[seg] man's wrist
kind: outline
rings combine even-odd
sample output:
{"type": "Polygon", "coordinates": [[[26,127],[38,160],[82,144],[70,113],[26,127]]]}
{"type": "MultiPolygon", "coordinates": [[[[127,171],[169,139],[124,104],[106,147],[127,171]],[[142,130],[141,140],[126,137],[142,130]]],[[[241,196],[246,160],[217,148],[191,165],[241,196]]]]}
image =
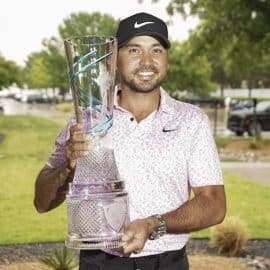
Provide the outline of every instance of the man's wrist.
{"type": "Polygon", "coordinates": [[[149,240],[154,240],[159,238],[165,234],[166,234],[167,230],[167,228],[166,223],[163,217],[159,214],[152,216],[149,219],[150,229],[149,240]]]}
{"type": "Polygon", "coordinates": [[[148,225],[149,236],[152,232],[152,231],[156,230],[158,228],[159,224],[159,223],[158,219],[154,216],[151,216],[147,218],[146,221],[148,225]]]}

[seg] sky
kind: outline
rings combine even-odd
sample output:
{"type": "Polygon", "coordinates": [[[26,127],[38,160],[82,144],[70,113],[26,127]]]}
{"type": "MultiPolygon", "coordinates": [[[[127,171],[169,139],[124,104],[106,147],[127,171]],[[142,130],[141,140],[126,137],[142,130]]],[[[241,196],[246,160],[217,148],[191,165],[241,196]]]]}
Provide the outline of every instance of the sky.
{"type": "Polygon", "coordinates": [[[122,19],[135,13],[140,12],[147,12],[159,17],[165,21],[172,20],[172,25],[168,27],[170,39],[181,41],[187,39],[189,30],[195,28],[198,22],[197,18],[191,18],[187,20],[183,20],[179,14],[177,14],[170,18],[166,11],[166,6],[170,0],[160,0],[159,3],[152,4],[150,0],[144,0],[143,4],[139,4],[137,0],[62,0],[5,0],[1,3],[0,14],[0,52],[6,59],[15,61],[18,65],[23,65],[28,55],[32,52],[36,52],[42,50],[42,39],[54,36],[58,36],[58,26],[72,13],[82,11],[90,13],[98,11],[103,14],[110,14],[116,19],[122,19]]]}

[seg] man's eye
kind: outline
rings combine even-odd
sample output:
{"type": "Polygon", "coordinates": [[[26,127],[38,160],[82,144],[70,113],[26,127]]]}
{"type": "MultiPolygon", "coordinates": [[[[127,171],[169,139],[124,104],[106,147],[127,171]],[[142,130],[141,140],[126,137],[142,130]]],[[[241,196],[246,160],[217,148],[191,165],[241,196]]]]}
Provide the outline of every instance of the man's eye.
{"type": "Polygon", "coordinates": [[[130,48],[129,51],[129,53],[138,54],[140,52],[138,48],[130,48]]]}
{"type": "Polygon", "coordinates": [[[158,48],[156,48],[152,51],[156,54],[161,54],[162,53],[162,49],[158,48]]]}

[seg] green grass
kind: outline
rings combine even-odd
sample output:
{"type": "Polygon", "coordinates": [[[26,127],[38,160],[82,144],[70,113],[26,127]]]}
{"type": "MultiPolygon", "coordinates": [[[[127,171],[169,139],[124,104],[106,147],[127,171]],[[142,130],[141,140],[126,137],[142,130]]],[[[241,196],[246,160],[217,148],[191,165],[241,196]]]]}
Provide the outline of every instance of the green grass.
{"type": "MultiPolygon", "coordinates": [[[[67,232],[66,223],[66,208],[65,204],[58,208],[48,213],[38,214],[34,208],[33,204],[34,182],[39,171],[45,163],[48,157],[53,150],[55,137],[62,128],[62,124],[41,118],[26,116],[18,116],[14,117],[0,116],[0,134],[4,134],[4,140],[0,145],[0,177],[1,181],[0,196],[0,244],[47,242],[64,241],[67,232]]],[[[270,188],[247,180],[237,176],[225,174],[228,205],[228,216],[238,216],[246,221],[252,238],[265,238],[270,239],[270,234],[269,230],[270,226],[270,203],[270,188]]],[[[209,231],[205,230],[194,234],[194,237],[205,237],[209,236],[209,231]]]]}
{"type": "Polygon", "coordinates": [[[46,161],[49,155],[53,150],[55,137],[59,132],[61,128],[61,124],[41,118],[20,116],[12,117],[8,117],[0,116],[0,133],[4,134],[5,138],[0,145],[0,156],[4,156],[0,161],[0,177],[1,181],[0,196],[0,244],[35,242],[57,241],[63,239],[66,233],[66,222],[65,207],[63,206],[50,213],[42,215],[37,213],[33,206],[33,198],[35,177],[46,161]]]}
{"type": "Polygon", "coordinates": [[[62,103],[57,104],[56,108],[61,111],[70,113],[73,112],[74,108],[73,107],[73,103],[64,102],[62,103]]]}
{"type": "MultiPolygon", "coordinates": [[[[270,239],[270,230],[269,232],[270,224],[270,203],[270,187],[262,184],[257,183],[236,175],[226,173],[224,174],[225,182],[225,186],[227,201],[227,216],[237,216],[246,222],[249,233],[251,238],[258,239],[270,239]]],[[[209,229],[194,233],[193,232],[193,237],[200,238],[209,236],[209,229]]]]}

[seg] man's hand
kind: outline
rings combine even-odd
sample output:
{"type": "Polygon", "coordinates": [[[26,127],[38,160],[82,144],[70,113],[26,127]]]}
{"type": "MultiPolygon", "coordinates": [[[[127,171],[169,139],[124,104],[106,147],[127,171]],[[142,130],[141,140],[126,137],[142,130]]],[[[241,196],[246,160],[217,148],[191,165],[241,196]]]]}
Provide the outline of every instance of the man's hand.
{"type": "Polygon", "coordinates": [[[70,168],[73,169],[75,168],[77,159],[86,156],[93,147],[94,145],[93,141],[90,135],[86,134],[84,132],[81,124],[76,124],[70,127],[70,138],[67,142],[66,147],[66,153],[70,168]]]}
{"type": "Polygon", "coordinates": [[[122,240],[124,243],[123,247],[123,251],[125,254],[136,253],[136,254],[140,253],[143,249],[148,238],[150,234],[157,225],[157,220],[152,217],[148,217],[150,218],[140,219],[134,220],[126,229],[123,236],[122,235],[122,240]]]}

